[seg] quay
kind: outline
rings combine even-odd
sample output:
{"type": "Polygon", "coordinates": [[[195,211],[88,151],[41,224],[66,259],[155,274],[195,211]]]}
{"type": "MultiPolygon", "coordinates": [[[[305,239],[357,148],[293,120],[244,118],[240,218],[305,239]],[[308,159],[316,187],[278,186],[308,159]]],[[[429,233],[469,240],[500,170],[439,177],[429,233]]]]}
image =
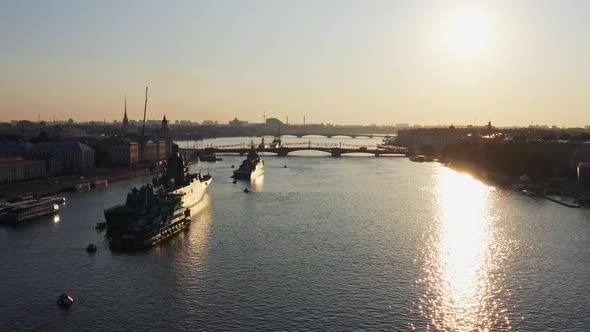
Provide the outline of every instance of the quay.
{"type": "Polygon", "coordinates": [[[559,204],[570,208],[580,208],[580,205],[576,203],[561,199],[557,196],[549,195],[542,195],[542,197],[548,200],[559,204]]]}

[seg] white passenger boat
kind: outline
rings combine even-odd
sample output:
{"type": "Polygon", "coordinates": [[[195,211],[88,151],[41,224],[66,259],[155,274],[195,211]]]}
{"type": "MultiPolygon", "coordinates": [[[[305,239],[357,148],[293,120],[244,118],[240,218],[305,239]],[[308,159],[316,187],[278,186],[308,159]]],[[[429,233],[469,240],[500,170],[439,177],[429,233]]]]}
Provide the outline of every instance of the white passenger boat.
{"type": "Polygon", "coordinates": [[[9,224],[17,224],[29,220],[54,213],[59,210],[59,206],[54,202],[55,198],[49,197],[38,199],[29,199],[10,204],[0,209],[0,223],[9,224]]]}

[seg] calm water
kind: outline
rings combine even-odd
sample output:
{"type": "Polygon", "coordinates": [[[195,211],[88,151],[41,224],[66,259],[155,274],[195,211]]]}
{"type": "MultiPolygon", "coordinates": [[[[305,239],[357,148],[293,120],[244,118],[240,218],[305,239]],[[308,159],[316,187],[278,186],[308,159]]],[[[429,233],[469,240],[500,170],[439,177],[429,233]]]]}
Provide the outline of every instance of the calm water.
{"type": "MultiPolygon", "coordinates": [[[[569,209],[544,200],[534,199],[482,183],[472,178],[433,163],[413,163],[404,158],[346,157],[334,159],[318,152],[318,156],[266,157],[265,175],[252,183],[231,184],[231,165],[239,165],[241,157],[224,156],[222,162],[194,165],[191,169],[208,168],[215,180],[189,231],[149,251],[132,254],[111,253],[102,235],[94,229],[95,223],[103,220],[102,209],[123,201],[128,188],[145,181],[139,177],[85,193],[70,193],[56,220],[51,216],[17,228],[0,227],[0,330],[83,331],[170,330],[191,331],[236,330],[275,331],[325,330],[329,331],[398,330],[498,331],[503,330],[545,331],[550,330],[588,331],[590,320],[590,209],[569,209]],[[66,291],[79,300],[68,311],[56,308],[55,298],[66,291]],[[83,249],[90,243],[98,243],[98,253],[89,256],[83,249]],[[242,191],[246,186],[253,191],[247,194],[242,191]]],[[[376,142],[356,139],[347,143],[376,142]]],[[[218,140],[226,145],[237,140],[218,140]]]]}

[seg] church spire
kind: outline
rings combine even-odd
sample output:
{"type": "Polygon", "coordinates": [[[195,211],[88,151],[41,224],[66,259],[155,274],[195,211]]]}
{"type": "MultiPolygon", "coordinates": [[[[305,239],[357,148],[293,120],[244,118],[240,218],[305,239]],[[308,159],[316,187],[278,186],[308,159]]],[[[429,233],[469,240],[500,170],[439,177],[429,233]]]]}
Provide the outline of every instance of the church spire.
{"type": "Polygon", "coordinates": [[[128,130],[129,122],[127,114],[126,101],[126,97],[125,95],[124,106],[124,116],[122,121],[123,127],[126,131],[127,128],[128,130]]]}

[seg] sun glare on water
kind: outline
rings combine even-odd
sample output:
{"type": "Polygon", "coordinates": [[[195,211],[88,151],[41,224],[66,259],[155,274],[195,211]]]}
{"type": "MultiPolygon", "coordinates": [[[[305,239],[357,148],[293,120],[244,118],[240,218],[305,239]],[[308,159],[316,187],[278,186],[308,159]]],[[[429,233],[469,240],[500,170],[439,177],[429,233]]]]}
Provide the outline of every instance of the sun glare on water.
{"type": "Polygon", "coordinates": [[[474,10],[463,10],[452,14],[447,18],[446,37],[446,42],[449,48],[458,52],[475,52],[483,50],[489,42],[490,36],[489,18],[482,13],[474,10]]]}
{"type": "Polygon", "coordinates": [[[426,292],[421,300],[420,309],[422,313],[429,321],[428,329],[447,331],[483,331],[506,330],[512,328],[505,305],[496,294],[502,290],[502,263],[506,254],[502,242],[498,236],[491,207],[492,188],[466,174],[462,174],[450,169],[438,168],[436,196],[438,197],[437,212],[438,219],[432,231],[429,243],[425,250],[425,277],[419,282],[425,284],[426,292]]]}

